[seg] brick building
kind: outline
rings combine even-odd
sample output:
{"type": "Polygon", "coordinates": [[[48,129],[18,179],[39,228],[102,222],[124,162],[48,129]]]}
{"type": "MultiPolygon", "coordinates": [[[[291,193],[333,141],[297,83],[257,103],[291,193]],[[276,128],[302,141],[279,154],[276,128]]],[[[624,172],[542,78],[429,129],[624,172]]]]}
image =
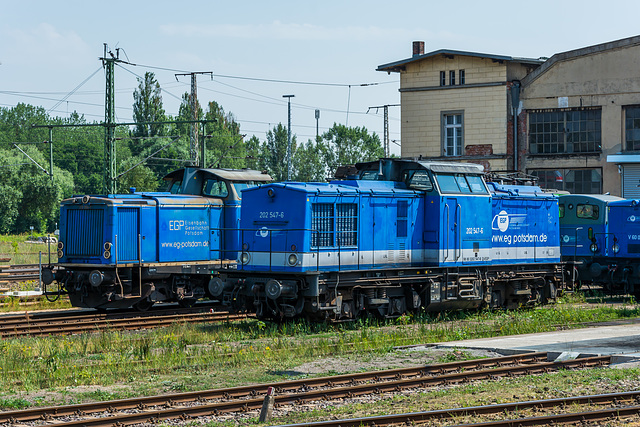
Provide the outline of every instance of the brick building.
{"type": "Polygon", "coordinates": [[[520,171],[539,176],[542,186],[580,193],[608,193],[640,198],[640,36],[557,54],[545,60],[446,50],[424,53],[424,42],[414,42],[412,58],[378,66],[379,71],[400,72],[402,157],[424,157],[475,162],[492,171],[520,171]]]}

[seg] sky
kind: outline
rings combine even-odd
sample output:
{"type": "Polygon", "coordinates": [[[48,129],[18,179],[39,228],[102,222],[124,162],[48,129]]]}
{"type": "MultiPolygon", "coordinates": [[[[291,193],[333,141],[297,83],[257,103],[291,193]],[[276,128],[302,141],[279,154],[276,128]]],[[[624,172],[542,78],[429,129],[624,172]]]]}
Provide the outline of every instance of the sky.
{"type": "MultiPolygon", "coordinates": [[[[118,47],[121,59],[130,63],[117,65],[115,72],[117,122],[132,122],[133,92],[146,71],[153,72],[161,86],[165,112],[176,117],[182,95],[190,90],[190,78],[176,73],[213,72],[213,79],[208,75],[197,75],[199,103],[204,106],[214,100],[235,117],[247,139],[254,135],[264,141],[267,132],[280,122],[287,126],[288,103],[284,95],[291,95],[292,132],[300,143],[315,138],[317,125],[321,134],[336,123],[364,127],[383,138],[383,110],[369,107],[400,104],[399,75],[376,71],[377,66],[412,57],[412,41],[425,41],[425,52],[448,49],[522,57],[537,58],[640,34],[638,20],[640,1],[555,0],[530,2],[461,0],[451,1],[381,1],[377,0],[269,1],[122,1],[98,2],[82,1],[0,0],[0,107],[13,107],[19,103],[41,106],[52,116],[66,117],[75,110],[90,122],[104,120],[105,73],[101,61],[105,42],[114,55],[118,47]],[[320,109],[320,119],[316,121],[315,110],[320,109]]],[[[389,109],[390,148],[393,154],[400,154],[400,108],[392,105],[389,109]]]]}

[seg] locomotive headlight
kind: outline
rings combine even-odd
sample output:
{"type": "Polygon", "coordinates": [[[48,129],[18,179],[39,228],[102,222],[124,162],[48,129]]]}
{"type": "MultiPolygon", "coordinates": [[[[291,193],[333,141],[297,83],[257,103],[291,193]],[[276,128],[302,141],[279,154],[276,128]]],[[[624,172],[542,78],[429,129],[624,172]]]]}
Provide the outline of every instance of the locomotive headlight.
{"type": "Polygon", "coordinates": [[[617,254],[620,250],[620,246],[616,243],[615,242],[612,246],[612,251],[617,254]]]}
{"type": "Polygon", "coordinates": [[[298,262],[298,258],[296,254],[290,254],[288,258],[288,262],[290,266],[296,266],[298,262]]]}
{"type": "Polygon", "coordinates": [[[598,250],[598,245],[596,243],[592,243],[590,246],[590,248],[591,252],[596,253],[598,250]]]}
{"type": "Polygon", "coordinates": [[[57,247],[60,251],[61,250],[64,248],[64,243],[61,241],[59,241],[57,245],[57,247]]]}
{"type": "Polygon", "coordinates": [[[109,259],[111,256],[111,252],[107,250],[105,252],[104,250],[103,256],[105,259],[109,259]]]}
{"type": "Polygon", "coordinates": [[[64,255],[63,251],[62,250],[58,250],[57,253],[58,258],[62,258],[64,255]]]}
{"type": "Polygon", "coordinates": [[[250,258],[249,254],[247,252],[243,252],[241,255],[240,259],[242,263],[243,264],[247,264],[249,262],[250,258]]]}
{"type": "Polygon", "coordinates": [[[112,246],[113,245],[109,242],[105,242],[103,246],[104,250],[106,251],[110,251],[112,246]]]}

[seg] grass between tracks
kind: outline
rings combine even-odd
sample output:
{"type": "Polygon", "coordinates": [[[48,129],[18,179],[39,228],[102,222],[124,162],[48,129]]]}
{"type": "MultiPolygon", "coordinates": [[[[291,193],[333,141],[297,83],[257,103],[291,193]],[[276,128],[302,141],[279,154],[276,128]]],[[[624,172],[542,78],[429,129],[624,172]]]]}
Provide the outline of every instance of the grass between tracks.
{"type": "MultiPolygon", "coordinates": [[[[6,339],[0,343],[0,407],[15,409],[29,406],[102,400],[285,380],[307,375],[297,367],[307,363],[330,360],[334,367],[329,372],[345,372],[370,361],[390,359],[397,354],[396,346],[546,331],[582,326],[586,322],[598,322],[640,317],[640,310],[633,305],[586,305],[583,298],[572,296],[555,305],[536,309],[505,312],[458,312],[439,315],[422,314],[403,317],[390,322],[367,321],[343,325],[310,324],[301,322],[276,325],[255,320],[239,322],[202,325],[178,325],[168,328],[133,333],[105,330],[92,334],[62,337],[6,339]],[[341,365],[341,361],[350,361],[351,368],[341,365]]],[[[559,385],[537,385],[538,378],[525,387],[517,379],[501,381],[507,401],[520,394],[525,398],[540,398],[526,391],[539,389],[559,398],[558,390],[580,390],[574,382],[616,384],[620,381],[619,371],[597,370],[590,373],[571,373],[542,376],[551,384],[559,377],[559,385]]],[[[478,404],[496,394],[489,383],[460,387],[459,405],[478,404]]],[[[442,401],[443,408],[455,406],[451,397],[442,391],[426,392],[424,399],[430,402],[442,401]]],[[[329,405],[326,410],[334,416],[343,412],[345,417],[363,410],[357,404],[338,410],[329,405]]],[[[374,406],[383,413],[387,404],[390,411],[397,412],[399,396],[374,406]]],[[[467,356],[463,351],[440,355],[439,363],[467,356]]],[[[413,409],[409,403],[405,410],[425,409],[419,393],[413,409]]],[[[624,378],[637,380],[639,371],[630,369],[624,378]]],[[[302,415],[290,415],[279,421],[294,422],[302,415]]],[[[397,365],[408,362],[405,356],[397,365]]]]}
{"type": "Polygon", "coordinates": [[[36,234],[32,235],[26,234],[20,235],[0,235],[0,258],[10,258],[10,262],[1,262],[0,264],[37,264],[39,261],[39,252],[42,252],[42,261],[44,265],[49,262],[49,249],[52,262],[57,262],[57,246],[54,242],[50,244],[41,242],[35,242],[33,239],[47,236],[44,234],[36,234]]]}

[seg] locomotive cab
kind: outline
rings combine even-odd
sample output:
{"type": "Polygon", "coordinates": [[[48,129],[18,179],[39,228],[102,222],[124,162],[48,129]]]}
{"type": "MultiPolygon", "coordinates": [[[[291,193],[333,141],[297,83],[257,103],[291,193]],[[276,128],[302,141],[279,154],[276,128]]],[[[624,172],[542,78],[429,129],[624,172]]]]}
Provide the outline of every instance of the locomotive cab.
{"type": "Polygon", "coordinates": [[[559,196],[559,204],[561,247],[562,256],[568,260],[575,261],[579,281],[586,281],[601,285],[606,289],[611,290],[619,289],[618,270],[612,246],[615,230],[621,231],[619,221],[612,222],[610,216],[610,206],[624,201],[624,199],[608,195],[589,195],[572,194],[559,196]]]}

